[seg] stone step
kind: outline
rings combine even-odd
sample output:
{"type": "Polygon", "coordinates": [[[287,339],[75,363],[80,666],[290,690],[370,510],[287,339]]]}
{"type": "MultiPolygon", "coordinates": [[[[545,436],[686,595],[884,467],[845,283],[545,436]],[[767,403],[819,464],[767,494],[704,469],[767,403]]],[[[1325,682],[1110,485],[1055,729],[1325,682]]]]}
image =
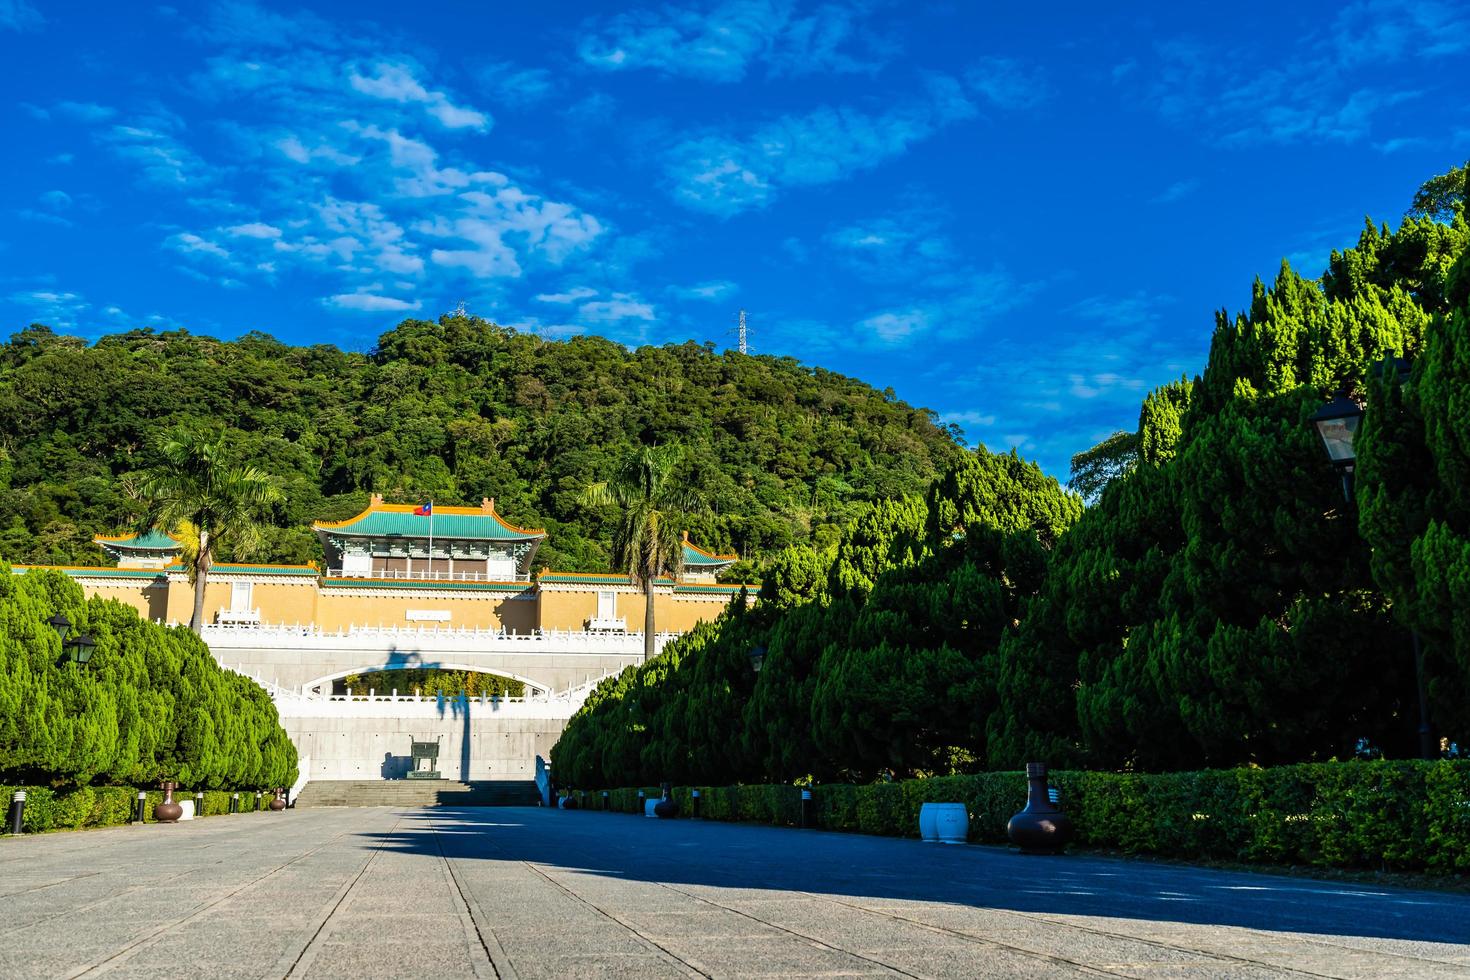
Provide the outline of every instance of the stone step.
{"type": "Polygon", "coordinates": [[[419,806],[533,806],[540,800],[540,793],[533,781],[509,780],[480,781],[468,783],[446,780],[382,780],[354,781],[315,781],[309,782],[295,802],[298,807],[344,806],[349,807],[388,806],[412,807],[419,806]]]}

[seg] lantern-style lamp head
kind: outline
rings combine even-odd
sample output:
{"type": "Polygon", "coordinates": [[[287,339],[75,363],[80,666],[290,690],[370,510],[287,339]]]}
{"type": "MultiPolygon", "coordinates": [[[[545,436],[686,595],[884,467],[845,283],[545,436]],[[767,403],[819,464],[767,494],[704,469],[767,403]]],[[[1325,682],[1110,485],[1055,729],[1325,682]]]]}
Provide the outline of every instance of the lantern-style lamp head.
{"type": "Polygon", "coordinates": [[[752,646],[748,653],[748,657],[753,671],[758,674],[762,668],[766,653],[766,647],[763,645],[752,646]]]}
{"type": "Polygon", "coordinates": [[[82,632],[66,644],[73,661],[84,666],[88,664],[96,646],[95,640],[88,634],[82,632]]]}
{"type": "Polygon", "coordinates": [[[1340,395],[1316,410],[1309,420],[1316,429],[1332,462],[1341,469],[1351,469],[1355,463],[1354,439],[1363,415],[1363,407],[1344,395],[1340,395]]]}
{"type": "Polygon", "coordinates": [[[57,634],[59,639],[64,643],[72,624],[64,615],[58,613],[46,620],[47,624],[53,628],[57,634]]]}

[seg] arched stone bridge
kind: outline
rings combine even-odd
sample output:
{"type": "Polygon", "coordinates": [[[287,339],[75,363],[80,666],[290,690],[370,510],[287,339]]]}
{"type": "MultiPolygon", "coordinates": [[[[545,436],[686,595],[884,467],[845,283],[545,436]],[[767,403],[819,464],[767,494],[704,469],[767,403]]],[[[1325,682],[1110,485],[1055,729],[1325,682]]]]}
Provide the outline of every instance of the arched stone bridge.
{"type": "MultiPolygon", "coordinates": [[[[375,671],[385,672],[377,690],[385,692],[401,685],[393,683],[391,670],[434,668],[486,672],[518,680],[541,694],[571,691],[643,659],[642,633],[550,631],[525,634],[452,627],[356,627],[331,633],[311,626],[210,625],[204,628],[203,637],[220,663],[274,685],[305,694],[330,694],[332,681],[349,675],[375,671]]],[[[675,634],[658,634],[655,648],[660,650],[675,634]]]]}
{"type": "MultiPolygon", "coordinates": [[[[283,726],[299,751],[305,780],[401,779],[409,765],[408,750],[413,740],[441,742],[440,771],[450,780],[532,779],[537,755],[546,758],[566,723],[598,680],[643,660],[643,634],[575,632],[509,633],[475,629],[363,627],[329,633],[309,626],[210,625],[202,636],[222,665],[258,680],[272,694],[283,726]],[[464,699],[452,691],[420,697],[393,679],[397,670],[425,668],[478,671],[522,681],[528,687],[524,698],[464,699]],[[366,672],[374,679],[348,696],[332,694],[335,679],[366,672]]],[[[674,634],[659,634],[655,647],[660,650],[674,634]]]]}

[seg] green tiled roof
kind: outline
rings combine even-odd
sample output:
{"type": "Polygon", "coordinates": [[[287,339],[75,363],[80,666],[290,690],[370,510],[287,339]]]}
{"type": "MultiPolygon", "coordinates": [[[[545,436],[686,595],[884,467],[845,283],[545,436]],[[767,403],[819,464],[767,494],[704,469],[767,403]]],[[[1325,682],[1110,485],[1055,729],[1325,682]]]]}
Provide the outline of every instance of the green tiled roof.
{"type": "Polygon", "coordinates": [[[722,566],[731,564],[737,559],[732,556],[711,555],[696,548],[686,542],[683,547],[683,560],[685,565],[698,567],[705,566],[722,566]]]}
{"type": "MultiPolygon", "coordinates": [[[[517,528],[505,522],[493,512],[487,513],[478,508],[436,507],[432,519],[434,537],[443,539],[505,541],[536,540],[546,537],[544,531],[517,528]]],[[[319,522],[314,525],[315,530],[330,534],[377,537],[396,536],[423,538],[429,535],[431,517],[415,515],[411,505],[378,505],[347,521],[339,522],[319,522]]]]}
{"type": "Polygon", "coordinates": [[[112,547],[141,550],[178,551],[182,547],[179,541],[155,528],[143,533],[117,536],[95,536],[94,542],[105,547],[112,547]]]}
{"type": "Polygon", "coordinates": [[[19,574],[35,570],[57,570],[71,577],[89,577],[131,579],[164,579],[164,569],[148,569],[120,568],[104,566],[89,567],[61,566],[30,566],[19,565],[11,567],[14,574],[19,574]]]}
{"type": "MultiPolygon", "coordinates": [[[[210,570],[211,574],[231,574],[276,575],[303,577],[315,577],[319,571],[311,566],[281,565],[261,565],[226,563],[215,563],[210,570]]],[[[184,572],[183,566],[176,564],[169,566],[169,570],[175,572],[184,572]]]]}
{"type": "MultiPolygon", "coordinates": [[[[628,575],[607,574],[555,572],[547,571],[538,576],[537,582],[565,584],[602,585],[630,585],[630,579],[628,575]]],[[[672,580],[663,576],[656,581],[659,585],[670,584],[672,580]]]]}
{"type": "Polygon", "coordinates": [[[682,584],[675,587],[674,593],[694,593],[735,595],[743,588],[747,588],[752,596],[759,591],[759,584],[705,584],[682,584]]]}
{"type": "Polygon", "coordinates": [[[523,592],[531,588],[530,583],[520,582],[489,582],[433,581],[397,579],[380,579],[345,577],[323,579],[323,587],[340,588],[376,588],[422,590],[488,591],[499,592],[523,592]]]}

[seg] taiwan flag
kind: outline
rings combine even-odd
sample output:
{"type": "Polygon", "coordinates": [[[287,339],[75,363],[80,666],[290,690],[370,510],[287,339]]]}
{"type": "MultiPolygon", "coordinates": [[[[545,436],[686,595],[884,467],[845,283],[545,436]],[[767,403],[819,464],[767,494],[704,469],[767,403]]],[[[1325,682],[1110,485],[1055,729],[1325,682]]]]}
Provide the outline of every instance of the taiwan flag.
{"type": "Polygon", "coordinates": [[[415,509],[412,513],[418,516],[432,516],[432,500],[415,509]]]}

